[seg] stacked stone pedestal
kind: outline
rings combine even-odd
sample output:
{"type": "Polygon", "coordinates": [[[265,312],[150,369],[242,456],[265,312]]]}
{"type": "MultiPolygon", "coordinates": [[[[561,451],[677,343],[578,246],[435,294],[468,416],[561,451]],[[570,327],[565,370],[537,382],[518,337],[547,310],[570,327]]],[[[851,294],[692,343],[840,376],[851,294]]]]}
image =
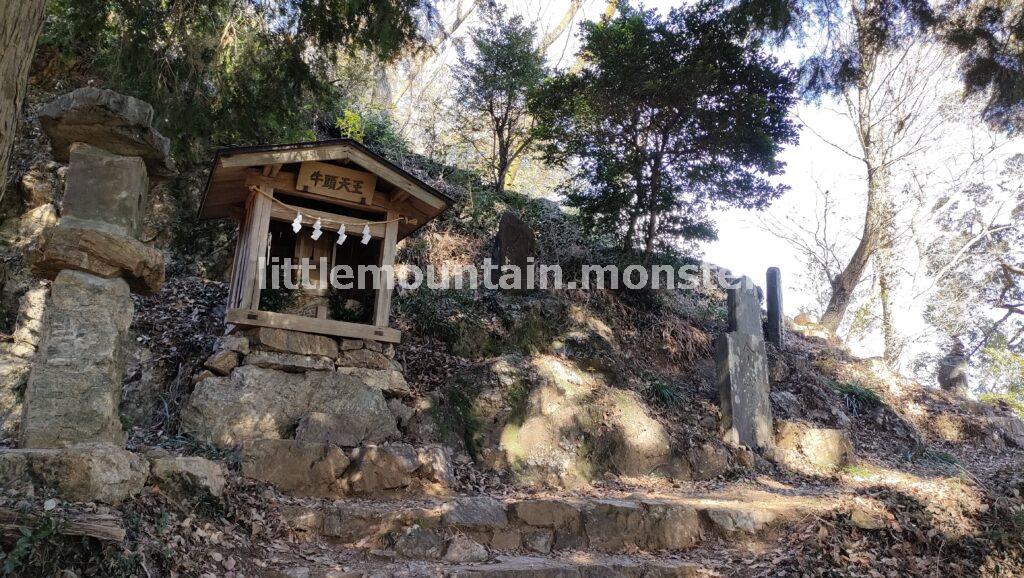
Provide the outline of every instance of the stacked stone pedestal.
{"type": "Polygon", "coordinates": [[[415,446],[399,441],[415,410],[407,404],[411,392],[399,365],[393,360],[394,348],[390,344],[352,339],[340,339],[279,329],[261,328],[225,338],[207,361],[182,416],[181,432],[221,447],[242,447],[242,474],[271,483],[292,495],[322,497],[353,495],[443,494],[452,486],[448,450],[440,446],[415,446]]]}
{"type": "Polygon", "coordinates": [[[70,159],[61,217],[57,226],[43,232],[29,252],[28,261],[35,275],[53,281],[42,319],[39,344],[29,374],[22,411],[20,442],[23,449],[0,453],[0,473],[6,478],[24,476],[28,481],[54,490],[68,499],[116,502],[140,489],[148,474],[148,461],[123,449],[127,438],[118,415],[126,362],[126,341],[133,314],[131,291],[156,292],[164,280],[163,254],[138,242],[150,181],[173,174],[173,164],[168,155],[169,142],[151,127],[153,112],[147,103],[109,91],[87,88],[64,95],[40,110],[41,123],[52,143],[55,158],[70,159]]]}

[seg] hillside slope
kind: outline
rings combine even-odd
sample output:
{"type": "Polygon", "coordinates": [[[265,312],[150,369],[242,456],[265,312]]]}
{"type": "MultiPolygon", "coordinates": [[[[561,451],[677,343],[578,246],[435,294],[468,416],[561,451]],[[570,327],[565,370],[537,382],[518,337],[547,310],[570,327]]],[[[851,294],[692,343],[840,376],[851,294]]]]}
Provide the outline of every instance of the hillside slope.
{"type": "MultiPolygon", "coordinates": [[[[197,476],[181,488],[153,474],[142,493],[116,506],[57,500],[48,489],[4,483],[0,514],[6,529],[26,528],[4,540],[5,571],[18,575],[190,575],[275,576],[420,575],[587,576],[591,575],[760,576],[1019,575],[1024,572],[1020,536],[1024,528],[1024,427],[1009,408],[962,399],[891,373],[876,360],[856,359],[837,342],[815,336],[816,327],[790,325],[784,351],[770,350],[771,396],[782,451],[766,456],[722,441],[712,348],[726,321],[725,295],[706,285],[691,291],[561,290],[522,292],[418,289],[396,295],[396,322],[406,337],[393,354],[410,391],[388,401],[400,434],[392,443],[354,448],[343,461],[369,460],[367,453],[444,448],[432,478],[440,488],[326,497],[298,496],[244,474],[246,463],[238,445],[210,443],[183,430],[182,415],[206,379],[201,366],[219,343],[226,290],[219,281],[176,273],[155,296],[136,298],[133,349],[121,410],[131,449],[155,463],[182,456],[209,458],[226,472],[222,490],[211,492],[197,476]]],[[[407,154],[396,159],[459,199],[457,206],[401,246],[398,262],[421,265],[474,264],[489,254],[500,215],[512,210],[537,232],[540,260],[573,269],[584,263],[625,265],[639,260],[583,235],[572,218],[552,203],[485,189],[474,175],[407,154]]],[[[24,249],[59,213],[61,167],[48,160],[45,144],[30,118],[13,167],[19,195],[5,200],[3,302],[6,307],[2,393],[5,445],[14,445],[19,400],[38,330],[46,284],[30,280],[19,261],[24,249]]],[[[678,265],[686,258],[660,254],[658,261],[678,265]]],[[[405,473],[424,479],[424,463],[405,473]]]]}

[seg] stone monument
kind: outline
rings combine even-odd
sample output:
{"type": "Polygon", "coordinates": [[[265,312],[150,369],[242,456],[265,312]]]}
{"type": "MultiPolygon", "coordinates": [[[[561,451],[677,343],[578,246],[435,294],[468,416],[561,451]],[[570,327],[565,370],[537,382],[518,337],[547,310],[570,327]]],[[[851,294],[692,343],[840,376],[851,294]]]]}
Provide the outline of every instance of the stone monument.
{"type": "Polygon", "coordinates": [[[536,257],[538,247],[534,233],[530,227],[512,211],[506,211],[500,219],[498,232],[495,238],[492,250],[492,262],[498,268],[492,270],[491,283],[498,284],[502,276],[500,267],[507,265],[519,267],[518,287],[525,288],[527,281],[527,269],[530,257],[536,257]]]}
{"type": "Polygon", "coordinates": [[[53,280],[44,318],[41,339],[27,383],[21,428],[21,445],[25,448],[62,448],[85,442],[108,442],[122,447],[126,438],[118,414],[125,368],[127,334],[134,310],[129,290],[156,292],[164,280],[163,254],[137,240],[146,206],[150,180],[170,176],[175,169],[168,153],[170,143],[151,126],[153,111],[147,103],[117,93],[89,87],[59,97],[40,111],[41,124],[52,144],[55,158],[70,160],[60,223],[43,234],[29,253],[29,263],[35,275],[53,280]]]}
{"type": "Polygon", "coordinates": [[[761,320],[761,312],[756,288],[747,277],[738,280],[738,286],[728,290],[729,327],[727,332],[719,336],[716,346],[716,369],[723,420],[722,427],[727,437],[753,449],[768,449],[774,447],[767,358],[761,320]]]}

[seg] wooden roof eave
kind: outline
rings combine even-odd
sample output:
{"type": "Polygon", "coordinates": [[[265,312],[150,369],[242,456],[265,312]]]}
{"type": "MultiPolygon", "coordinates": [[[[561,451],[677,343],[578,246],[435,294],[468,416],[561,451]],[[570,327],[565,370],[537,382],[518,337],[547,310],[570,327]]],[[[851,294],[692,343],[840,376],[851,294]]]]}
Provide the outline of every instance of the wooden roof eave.
{"type": "MultiPolygon", "coordinates": [[[[402,237],[408,236],[449,208],[453,200],[401,168],[394,165],[351,139],[337,139],[330,141],[321,141],[283,145],[272,145],[223,149],[217,151],[208,179],[199,213],[200,218],[214,218],[226,216],[230,211],[227,205],[234,205],[237,201],[212,206],[208,204],[212,190],[217,183],[217,177],[226,170],[235,169],[243,181],[249,168],[268,166],[279,167],[289,163],[312,161],[350,160],[417,199],[418,203],[428,208],[425,218],[410,230],[403,231],[402,237]]],[[[240,197],[245,195],[240,191],[240,197]]]]}

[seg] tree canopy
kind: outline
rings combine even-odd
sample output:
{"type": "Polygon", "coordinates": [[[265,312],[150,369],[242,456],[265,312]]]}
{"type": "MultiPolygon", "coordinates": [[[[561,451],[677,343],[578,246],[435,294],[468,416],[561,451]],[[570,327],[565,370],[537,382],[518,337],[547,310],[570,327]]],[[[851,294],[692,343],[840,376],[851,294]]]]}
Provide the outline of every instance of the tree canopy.
{"type": "Polygon", "coordinates": [[[482,24],[470,34],[471,53],[462,50],[458,67],[453,72],[458,85],[455,97],[455,106],[459,110],[463,129],[474,145],[480,149],[495,187],[499,191],[504,189],[510,166],[527,151],[532,142],[527,104],[527,94],[539,85],[545,76],[544,57],[535,46],[537,34],[535,28],[526,24],[521,16],[507,17],[504,8],[494,6],[485,10],[482,24]],[[481,143],[476,132],[485,133],[481,143]]]}
{"type": "Polygon", "coordinates": [[[651,254],[657,242],[670,243],[674,238],[713,239],[714,231],[707,210],[717,204],[759,209],[785,190],[768,178],[781,172],[783,165],[777,157],[783,146],[796,140],[796,130],[786,114],[794,103],[794,80],[789,72],[761,50],[760,43],[747,41],[747,27],[726,18],[713,2],[703,2],[692,7],[675,9],[664,18],[651,11],[622,8],[614,19],[583,24],[581,49],[586,63],[580,71],[563,73],[546,82],[531,99],[531,111],[537,120],[535,132],[547,160],[573,167],[578,186],[567,193],[569,204],[578,208],[590,227],[611,233],[630,249],[643,226],[644,253],[651,254]]]}

